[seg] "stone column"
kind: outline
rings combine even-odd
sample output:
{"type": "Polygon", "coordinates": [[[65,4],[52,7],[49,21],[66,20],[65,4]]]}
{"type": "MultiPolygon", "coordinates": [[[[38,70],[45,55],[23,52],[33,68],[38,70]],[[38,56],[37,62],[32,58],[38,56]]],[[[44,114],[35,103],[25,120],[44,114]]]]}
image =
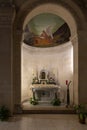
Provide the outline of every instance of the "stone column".
{"type": "Polygon", "coordinates": [[[75,35],[71,40],[73,47],[73,84],[72,82],[73,86],[73,104],[78,104],[78,42],[77,35],[75,35]]]}
{"type": "Polygon", "coordinates": [[[78,44],[79,42],[78,47],[78,60],[79,58],[78,67],[78,73],[79,71],[78,77],[79,75],[78,79],[79,83],[78,81],[79,95],[79,103],[83,103],[81,104],[86,103],[87,103],[87,30],[78,30],[78,44]]]}
{"type": "Polygon", "coordinates": [[[13,52],[13,84],[14,98],[13,97],[14,103],[14,112],[16,113],[20,113],[21,111],[22,110],[18,108],[21,108],[21,47],[22,41],[21,43],[22,39],[22,30],[16,28],[16,26],[13,28],[17,30],[13,31],[15,32],[14,37],[13,52]]]}
{"type": "Polygon", "coordinates": [[[12,113],[13,107],[13,87],[12,83],[13,85],[12,80],[12,24],[14,13],[14,7],[10,6],[11,5],[6,5],[2,4],[1,6],[0,4],[0,105],[6,105],[11,111],[12,113]]]}

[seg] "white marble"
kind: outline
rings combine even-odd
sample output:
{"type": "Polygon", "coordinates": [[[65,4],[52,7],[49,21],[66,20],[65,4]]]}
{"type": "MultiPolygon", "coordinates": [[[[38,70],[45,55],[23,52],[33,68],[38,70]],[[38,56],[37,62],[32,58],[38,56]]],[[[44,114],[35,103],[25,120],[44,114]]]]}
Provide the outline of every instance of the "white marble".
{"type": "Polygon", "coordinates": [[[32,84],[34,85],[30,85],[31,90],[33,88],[39,89],[40,88],[60,88],[60,86],[52,84],[32,84]]]}
{"type": "Polygon", "coordinates": [[[56,114],[58,115],[54,114],[42,114],[44,115],[38,114],[39,115],[35,114],[31,115],[31,114],[29,115],[18,115],[13,117],[7,122],[1,122],[0,120],[0,130],[87,130],[87,124],[83,125],[78,122],[78,118],[77,115],[72,115],[56,114]]]}

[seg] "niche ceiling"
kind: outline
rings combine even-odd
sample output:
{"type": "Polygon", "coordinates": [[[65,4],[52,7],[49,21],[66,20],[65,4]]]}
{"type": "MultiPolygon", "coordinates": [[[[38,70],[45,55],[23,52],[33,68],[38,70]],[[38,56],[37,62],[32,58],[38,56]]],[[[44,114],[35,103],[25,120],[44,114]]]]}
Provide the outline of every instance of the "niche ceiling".
{"type": "Polygon", "coordinates": [[[24,32],[24,37],[23,42],[28,45],[31,46],[36,47],[40,47],[44,48],[48,47],[52,47],[60,45],[69,41],[70,35],[70,30],[66,22],[58,16],[54,14],[48,13],[44,13],[37,15],[30,20],[25,27],[24,32]]]}

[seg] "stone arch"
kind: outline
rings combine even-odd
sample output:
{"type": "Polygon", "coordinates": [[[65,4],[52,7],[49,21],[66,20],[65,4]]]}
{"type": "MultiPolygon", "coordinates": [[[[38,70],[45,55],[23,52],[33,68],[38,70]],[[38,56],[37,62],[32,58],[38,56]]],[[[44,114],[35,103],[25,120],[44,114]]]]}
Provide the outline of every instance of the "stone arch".
{"type": "Polygon", "coordinates": [[[58,5],[64,7],[67,11],[71,13],[72,16],[75,20],[78,28],[81,28],[79,29],[84,28],[85,30],[85,24],[81,24],[84,23],[85,19],[85,18],[81,10],[80,9],[73,1],[69,0],[66,1],[62,0],[58,1],[54,0],[45,0],[43,1],[37,0],[35,1],[31,1],[33,2],[28,1],[24,2],[24,4],[20,7],[20,11],[18,13],[16,18],[17,28],[20,28],[21,29],[23,25],[23,23],[27,15],[28,14],[35,8],[41,5],[47,4],[58,5]],[[21,24],[18,23],[22,22],[21,23],[21,24]]]}
{"type": "Polygon", "coordinates": [[[85,21],[83,16],[81,12],[81,19],[78,14],[77,12],[76,14],[74,8],[69,11],[70,7],[70,5],[66,3],[67,4],[60,2],[58,5],[49,3],[45,0],[45,1],[46,4],[39,5],[42,3],[37,3],[32,6],[29,5],[30,8],[29,9],[27,4],[25,7],[27,8],[21,8],[21,10],[18,14],[15,20],[14,25],[14,36],[13,53],[13,69],[14,67],[13,76],[13,82],[14,98],[14,105],[17,105],[21,103],[21,68],[21,44],[23,28],[26,24],[27,19],[30,18],[35,15],[39,13],[39,11],[41,12],[45,12],[45,10],[50,13],[53,13],[58,15],[64,19],[66,21],[70,28],[71,32],[71,39],[74,49],[74,74],[75,72],[74,79],[74,84],[75,88],[74,88],[76,92],[74,96],[75,100],[75,103],[78,103],[79,99],[78,92],[78,35],[77,29],[83,29],[85,28],[83,24],[84,20],[85,21]],[[78,21],[82,21],[81,22],[79,27],[78,21]],[[68,8],[68,9],[65,8],[69,7],[68,8]],[[48,7],[49,5],[49,9],[48,7]],[[66,17],[65,15],[66,13],[66,17]]]}

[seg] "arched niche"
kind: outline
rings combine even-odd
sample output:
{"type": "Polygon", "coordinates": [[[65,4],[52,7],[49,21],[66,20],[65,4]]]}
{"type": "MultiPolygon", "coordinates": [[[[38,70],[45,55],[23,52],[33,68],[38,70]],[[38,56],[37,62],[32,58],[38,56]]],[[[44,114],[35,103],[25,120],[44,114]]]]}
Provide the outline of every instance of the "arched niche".
{"type": "Polygon", "coordinates": [[[67,9],[62,7],[63,6],[52,4],[43,4],[45,5],[41,5],[32,10],[26,17],[23,24],[23,31],[25,27],[28,22],[35,16],[42,13],[50,13],[58,15],[60,17],[65,20],[65,21],[68,25],[70,29],[71,33],[71,38],[70,38],[73,45],[74,53],[75,57],[73,56],[74,57],[73,61],[74,65],[74,68],[73,67],[74,73],[73,78],[76,78],[74,79],[73,80],[74,87],[73,90],[73,99],[74,97],[73,102],[75,104],[79,103],[78,102],[78,71],[77,73],[78,69],[78,46],[77,33],[77,26],[75,21],[71,14],[67,9]],[[76,71],[75,68],[76,68],[77,68],[76,71]],[[76,56],[77,54],[77,58],[76,56]]]}
{"type": "MultiPolygon", "coordinates": [[[[74,100],[74,104],[77,104],[79,99],[77,98],[79,98],[78,93],[78,43],[77,28],[77,24],[75,19],[69,10],[67,10],[67,8],[63,6],[56,4],[52,4],[48,3],[50,4],[43,4],[36,7],[32,10],[31,9],[28,13],[27,11],[26,17],[22,17],[22,15],[21,13],[21,17],[15,17],[17,18],[14,25],[15,29],[14,27],[14,37],[13,54],[13,60],[14,58],[13,63],[14,63],[13,68],[14,68],[13,77],[14,89],[13,87],[14,93],[14,105],[22,103],[21,102],[21,43],[23,36],[22,34],[23,30],[27,23],[30,19],[38,14],[43,13],[52,13],[57,15],[64,19],[68,25],[70,29],[71,33],[71,41],[73,45],[74,55],[73,54],[74,59],[73,57],[74,66],[73,70],[74,70],[73,82],[74,88],[73,87],[74,95],[73,93],[74,100]],[[22,21],[22,23],[21,23],[17,21],[22,21]],[[15,94],[16,92],[16,96],[15,94]]],[[[23,10],[22,11],[23,13],[23,10]]]]}

